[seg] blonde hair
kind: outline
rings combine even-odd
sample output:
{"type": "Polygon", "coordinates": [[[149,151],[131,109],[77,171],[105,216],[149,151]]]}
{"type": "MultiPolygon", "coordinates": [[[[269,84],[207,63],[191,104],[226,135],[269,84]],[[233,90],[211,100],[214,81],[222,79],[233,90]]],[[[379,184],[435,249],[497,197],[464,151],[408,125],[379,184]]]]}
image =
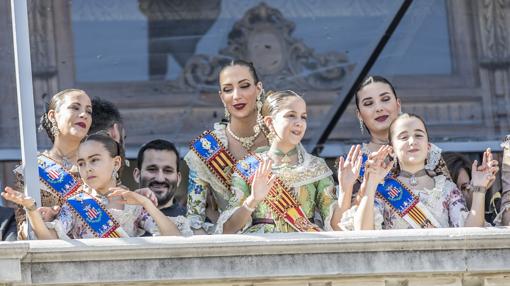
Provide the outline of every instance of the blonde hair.
{"type": "Polygon", "coordinates": [[[284,90],[282,91],[270,91],[266,93],[264,102],[260,112],[260,116],[259,117],[260,121],[258,123],[262,130],[266,135],[270,133],[269,127],[263,122],[263,118],[267,116],[271,116],[275,114],[280,111],[283,105],[288,99],[292,98],[296,98],[304,99],[300,95],[295,92],[291,90],[284,90]]]}

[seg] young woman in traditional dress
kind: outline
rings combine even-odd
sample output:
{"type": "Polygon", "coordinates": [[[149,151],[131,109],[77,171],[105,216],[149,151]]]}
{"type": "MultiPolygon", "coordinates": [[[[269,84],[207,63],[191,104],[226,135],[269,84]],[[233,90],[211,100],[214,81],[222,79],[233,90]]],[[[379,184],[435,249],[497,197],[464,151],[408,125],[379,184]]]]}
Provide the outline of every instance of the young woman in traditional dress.
{"type": "Polygon", "coordinates": [[[231,195],[230,187],[231,183],[232,168],[238,161],[257,148],[268,144],[267,138],[260,128],[259,112],[262,105],[263,95],[263,87],[252,64],[241,60],[235,60],[224,66],[219,72],[219,95],[225,107],[225,120],[219,123],[214,124],[214,129],[208,130],[191,142],[189,152],[184,158],[190,168],[188,189],[187,216],[195,233],[210,234],[215,231],[215,223],[219,214],[226,209],[228,201],[231,195]]]}
{"type": "MultiPolygon", "coordinates": [[[[66,89],[56,94],[51,98],[46,112],[42,115],[40,130],[45,130],[53,144],[50,149],[39,154],[38,159],[39,176],[41,197],[41,205],[39,210],[46,220],[52,219],[57,213],[62,201],[65,196],[78,190],[81,183],[77,176],[76,160],[77,152],[81,140],[86,136],[92,121],[91,115],[92,111],[90,98],[83,90],[73,89],[66,89]]],[[[18,239],[29,239],[24,208],[16,208],[16,219],[18,226],[18,239]]],[[[23,191],[23,170],[21,166],[14,170],[18,180],[18,189],[23,191]]]]}
{"type": "MultiPolygon", "coordinates": [[[[167,217],[146,197],[118,186],[118,173],[123,161],[122,154],[122,146],[106,134],[97,133],[88,136],[80,145],[77,160],[79,171],[85,185],[66,197],[60,211],[55,220],[46,223],[37,210],[33,199],[8,187],[2,194],[4,198],[22,206],[27,209],[30,223],[38,239],[56,239],[107,238],[141,236],[147,231],[153,234],[168,235],[180,235],[177,226],[167,217]]],[[[186,223],[185,217],[181,217],[179,224],[186,223]]]]}
{"type": "Polygon", "coordinates": [[[356,230],[417,228],[485,226],[484,216],[485,194],[490,182],[494,177],[495,167],[490,163],[494,161],[490,149],[485,150],[481,165],[476,161],[472,164],[471,188],[473,192],[471,208],[467,208],[464,198],[455,183],[442,174],[436,174],[426,168],[426,160],[431,146],[428,139],[428,134],[424,121],[416,115],[401,114],[390,125],[389,132],[390,146],[383,146],[376,152],[371,154],[366,162],[363,182],[360,189],[363,195],[349,226],[343,223],[344,228],[352,228],[356,230]],[[396,163],[388,159],[388,155],[394,152],[396,163]]]}
{"type": "Polygon", "coordinates": [[[271,145],[267,148],[247,157],[236,164],[232,180],[232,189],[233,195],[230,200],[228,210],[222,213],[218,221],[217,233],[260,233],[306,231],[338,230],[339,214],[339,209],[334,192],[334,183],[331,171],[323,159],[310,155],[300,143],[305,133],[307,126],[307,115],[306,104],[302,97],[292,91],[269,92],[262,108],[264,124],[269,134],[271,145]],[[315,217],[316,209],[320,215],[320,219],[315,217]]]}

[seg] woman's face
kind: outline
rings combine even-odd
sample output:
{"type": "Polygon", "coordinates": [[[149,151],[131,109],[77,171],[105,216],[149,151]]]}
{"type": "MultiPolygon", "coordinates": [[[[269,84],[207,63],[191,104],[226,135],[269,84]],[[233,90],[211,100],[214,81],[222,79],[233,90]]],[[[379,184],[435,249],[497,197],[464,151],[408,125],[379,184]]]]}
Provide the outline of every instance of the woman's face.
{"type": "Polygon", "coordinates": [[[401,166],[409,166],[424,165],[425,163],[430,145],[428,141],[428,136],[424,125],[421,120],[415,117],[411,117],[407,118],[402,118],[395,122],[392,127],[391,138],[392,146],[401,166]]]}
{"type": "Polygon", "coordinates": [[[48,115],[50,119],[54,118],[57,124],[61,136],[72,136],[76,137],[80,140],[86,136],[92,121],[92,108],[90,98],[85,94],[77,92],[73,92],[64,96],[61,104],[55,111],[51,110],[49,111],[48,115]]]}
{"type": "Polygon", "coordinates": [[[466,202],[467,206],[470,208],[472,200],[472,193],[467,190],[467,186],[468,186],[470,182],[470,178],[467,170],[463,168],[459,170],[459,172],[456,184],[459,189],[462,193],[466,202]]]}
{"type": "Polygon", "coordinates": [[[256,84],[250,72],[248,67],[236,65],[234,66],[230,66],[226,68],[221,72],[219,77],[220,85],[220,96],[222,101],[231,115],[232,118],[241,119],[252,115],[257,111],[256,106],[256,100],[262,89],[262,86],[260,82],[256,84]]]}
{"type": "Polygon", "coordinates": [[[96,190],[103,189],[115,184],[115,179],[112,175],[114,170],[118,170],[120,167],[120,162],[121,160],[119,156],[112,158],[109,152],[101,142],[91,140],[81,143],[78,152],[78,158],[77,162],[79,169],[80,176],[87,185],[96,190]]]}
{"type": "Polygon", "coordinates": [[[373,134],[387,131],[391,123],[400,113],[400,103],[397,99],[391,88],[388,84],[380,82],[374,82],[362,88],[357,94],[359,104],[358,117],[362,119],[371,134],[373,134]]]}
{"type": "Polygon", "coordinates": [[[305,101],[299,97],[288,97],[282,104],[281,108],[276,113],[271,116],[266,117],[266,125],[271,126],[276,134],[276,139],[279,144],[293,146],[299,144],[304,136],[307,126],[307,114],[305,101]]]}

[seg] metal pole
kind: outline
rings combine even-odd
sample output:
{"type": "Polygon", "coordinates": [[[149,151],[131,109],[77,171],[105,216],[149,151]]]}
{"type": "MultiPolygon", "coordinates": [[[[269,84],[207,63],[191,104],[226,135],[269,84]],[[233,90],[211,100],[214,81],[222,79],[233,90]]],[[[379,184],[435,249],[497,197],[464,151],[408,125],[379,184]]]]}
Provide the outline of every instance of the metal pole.
{"type": "Polygon", "coordinates": [[[385,31],[381,37],[376,43],[368,59],[364,65],[360,65],[356,67],[350,79],[346,85],[349,89],[344,96],[338,96],[328,113],[322,121],[327,123],[323,125],[312,135],[306,149],[313,154],[320,155],[324,144],[333,130],[342,114],[343,114],[349,103],[353,97],[356,89],[375,63],[378,57],[391,37],[413,0],[404,0],[399,9],[393,18],[389,23],[385,31]]]}
{"type": "Polygon", "coordinates": [[[24,170],[24,192],[35,200],[38,206],[41,206],[39,180],[37,161],[37,143],[36,139],[35,116],[31,64],[29,34],[27,0],[11,0],[11,9],[13,32],[14,55],[15,63],[17,94],[18,110],[20,134],[21,153],[24,170]]]}

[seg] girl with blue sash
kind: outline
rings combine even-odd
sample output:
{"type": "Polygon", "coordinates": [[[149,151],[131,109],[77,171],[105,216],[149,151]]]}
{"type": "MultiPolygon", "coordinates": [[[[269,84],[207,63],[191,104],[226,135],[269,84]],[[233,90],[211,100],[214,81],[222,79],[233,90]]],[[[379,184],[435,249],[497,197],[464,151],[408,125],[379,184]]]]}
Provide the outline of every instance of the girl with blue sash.
{"type": "MultiPolygon", "coordinates": [[[[342,215],[352,207],[358,205],[362,194],[358,192],[362,177],[364,163],[367,159],[370,153],[375,152],[381,147],[388,144],[388,139],[389,127],[391,123],[401,112],[401,102],[392,84],[386,78],[379,76],[368,76],[362,83],[357,90],[355,95],[356,111],[360,126],[361,134],[367,132],[370,138],[369,142],[361,145],[357,145],[352,147],[348,155],[341,159],[339,166],[338,173],[339,190],[338,195],[341,207],[342,215]],[[361,154],[361,164],[357,161],[361,154]]],[[[431,143],[427,156],[427,160],[425,168],[438,174],[443,174],[449,179],[449,174],[445,164],[441,157],[441,149],[431,143]]]]}
{"type": "Polygon", "coordinates": [[[236,164],[232,178],[232,196],[227,210],[222,213],[218,221],[217,233],[235,233],[314,232],[325,230],[338,230],[339,214],[339,209],[334,192],[334,183],[331,171],[323,159],[313,156],[307,152],[300,143],[305,133],[307,125],[307,117],[306,104],[302,97],[292,91],[279,91],[268,93],[262,109],[264,125],[268,132],[271,144],[269,148],[259,148],[256,153],[248,156],[236,164]]]}
{"type": "MultiPolygon", "coordinates": [[[[86,135],[91,125],[92,119],[92,110],[90,97],[82,90],[76,89],[66,89],[54,95],[49,102],[47,110],[41,117],[40,130],[45,130],[53,144],[50,149],[39,154],[38,158],[41,204],[38,209],[45,220],[53,220],[65,197],[79,189],[81,183],[76,166],[76,156],[80,142],[86,135]]],[[[34,238],[27,230],[25,209],[17,207],[16,212],[16,219],[18,227],[18,239],[34,238]]],[[[17,190],[23,190],[23,165],[14,170],[18,183],[17,190]]]]}
{"type": "Polygon", "coordinates": [[[261,131],[259,114],[263,99],[263,90],[262,83],[259,79],[253,64],[240,60],[234,60],[221,68],[219,73],[220,97],[225,109],[225,120],[219,123],[215,123],[213,129],[204,132],[190,143],[190,150],[184,158],[190,170],[189,175],[187,210],[187,216],[193,229],[197,234],[214,233],[218,215],[225,210],[231,195],[230,187],[233,166],[241,159],[257,148],[268,144],[265,134],[261,131]]]}
{"type": "MultiPolygon", "coordinates": [[[[9,188],[2,194],[4,198],[23,206],[28,210],[28,214],[32,228],[39,239],[53,239],[112,238],[140,236],[146,232],[163,235],[180,235],[179,227],[167,217],[146,197],[119,186],[118,172],[122,165],[122,146],[106,134],[96,133],[86,137],[79,147],[77,162],[80,174],[85,184],[82,188],[66,197],[59,213],[52,222],[44,222],[41,215],[35,208],[33,199],[9,188]]],[[[181,217],[180,223],[186,223],[185,217],[181,217]]]]}
{"type": "Polygon", "coordinates": [[[449,227],[480,227],[485,225],[484,215],[485,193],[490,182],[494,178],[495,167],[492,166],[493,159],[489,148],[484,152],[482,163],[474,162],[472,168],[471,188],[473,192],[471,208],[467,208],[464,198],[455,183],[442,174],[433,173],[425,168],[427,156],[430,146],[427,129],[422,119],[416,115],[402,114],[395,119],[390,126],[389,137],[391,146],[383,146],[376,152],[370,155],[366,163],[364,176],[360,191],[363,195],[349,227],[346,223],[343,227],[359,230],[376,229],[426,228],[449,227]],[[387,159],[390,153],[394,153],[396,162],[387,159]]]}

